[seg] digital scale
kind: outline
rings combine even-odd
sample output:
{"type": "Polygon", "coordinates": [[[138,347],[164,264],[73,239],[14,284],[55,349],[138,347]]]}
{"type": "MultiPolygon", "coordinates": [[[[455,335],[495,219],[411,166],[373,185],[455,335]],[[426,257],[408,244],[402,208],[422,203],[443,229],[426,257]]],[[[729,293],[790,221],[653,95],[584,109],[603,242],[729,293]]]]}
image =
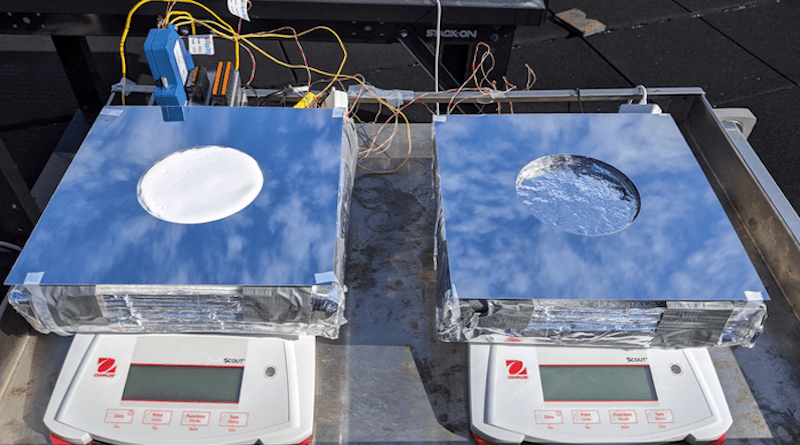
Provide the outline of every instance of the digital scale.
{"type": "Polygon", "coordinates": [[[14,286],[13,299],[39,331],[75,335],[43,419],[55,444],[236,444],[297,445],[311,440],[314,418],[316,336],[337,338],[344,306],[344,249],[349,199],[357,150],[344,116],[339,110],[230,107],[185,107],[183,122],[165,122],[158,106],[105,107],[65,174],[6,282],[14,286]],[[210,206],[211,194],[220,202],[210,206]]]}
{"type": "Polygon", "coordinates": [[[524,441],[536,443],[615,444],[669,443],[684,440],[690,443],[708,443],[721,438],[732,424],[732,418],[707,348],[666,349],[617,349],[562,347],[541,347],[517,344],[469,344],[471,417],[473,432],[481,439],[498,444],[518,444],[524,441]]]}
{"type": "Polygon", "coordinates": [[[96,441],[117,445],[154,444],[307,444],[312,436],[315,380],[315,337],[302,336],[295,340],[272,337],[256,337],[190,334],[102,335],[77,334],[74,338],[45,413],[44,422],[51,432],[54,443],[87,444],[96,441]]]}

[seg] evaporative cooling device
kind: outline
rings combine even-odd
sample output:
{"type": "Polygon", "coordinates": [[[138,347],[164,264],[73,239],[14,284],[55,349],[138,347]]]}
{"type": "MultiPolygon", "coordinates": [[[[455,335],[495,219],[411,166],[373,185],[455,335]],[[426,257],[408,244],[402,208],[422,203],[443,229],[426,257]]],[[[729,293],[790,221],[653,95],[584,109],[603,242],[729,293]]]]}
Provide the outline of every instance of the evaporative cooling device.
{"type": "Polygon", "coordinates": [[[766,292],[715,193],[670,115],[646,113],[449,116],[436,119],[435,181],[438,191],[439,216],[436,227],[438,334],[445,341],[469,341],[470,392],[472,427],[479,441],[499,443],[663,443],[682,440],[703,444],[723,437],[732,421],[707,349],[717,345],[752,345],[764,326],[766,292]]]}

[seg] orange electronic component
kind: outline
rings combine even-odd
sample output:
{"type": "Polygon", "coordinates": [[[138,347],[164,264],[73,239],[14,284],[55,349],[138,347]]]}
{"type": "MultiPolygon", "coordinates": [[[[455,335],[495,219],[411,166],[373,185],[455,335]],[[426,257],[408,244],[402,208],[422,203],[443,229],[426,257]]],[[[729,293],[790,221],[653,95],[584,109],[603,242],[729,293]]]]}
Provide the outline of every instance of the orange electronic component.
{"type": "Polygon", "coordinates": [[[197,66],[191,70],[185,85],[186,93],[190,100],[201,103],[205,103],[209,88],[209,81],[207,75],[207,70],[205,67],[197,66]]]}
{"type": "Polygon", "coordinates": [[[235,105],[235,95],[238,90],[238,72],[232,68],[232,62],[218,62],[211,98],[211,105],[230,106],[235,105]]]}

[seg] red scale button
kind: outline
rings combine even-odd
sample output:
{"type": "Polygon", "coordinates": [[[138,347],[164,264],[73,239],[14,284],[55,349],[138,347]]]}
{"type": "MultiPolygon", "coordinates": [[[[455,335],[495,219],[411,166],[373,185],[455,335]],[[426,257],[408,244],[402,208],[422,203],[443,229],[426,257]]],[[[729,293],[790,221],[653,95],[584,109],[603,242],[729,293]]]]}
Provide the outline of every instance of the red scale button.
{"type": "Polygon", "coordinates": [[[134,410],[130,409],[107,409],[104,421],[106,423],[114,423],[129,424],[133,422],[134,410]]]}
{"type": "Polygon", "coordinates": [[[171,423],[172,411],[147,410],[144,414],[143,424],[158,425],[167,425],[171,423]]]}
{"type": "Polygon", "coordinates": [[[647,418],[648,423],[674,423],[674,420],[672,411],[668,409],[664,409],[660,410],[646,410],[647,418]]]}
{"type": "Polygon", "coordinates": [[[561,410],[537,410],[535,413],[536,424],[563,424],[563,419],[561,410]]]}
{"type": "Polygon", "coordinates": [[[600,419],[599,412],[594,410],[577,410],[572,412],[573,423],[578,424],[600,424],[600,419]]]}
{"type": "Polygon", "coordinates": [[[638,423],[635,410],[611,410],[609,413],[612,424],[633,424],[638,423]]]}
{"type": "Polygon", "coordinates": [[[210,419],[210,412],[184,411],[182,414],[181,425],[188,426],[205,426],[209,425],[210,419]]]}
{"type": "Polygon", "coordinates": [[[225,412],[221,414],[220,422],[220,426],[225,427],[245,427],[247,426],[249,414],[240,412],[225,412]]]}

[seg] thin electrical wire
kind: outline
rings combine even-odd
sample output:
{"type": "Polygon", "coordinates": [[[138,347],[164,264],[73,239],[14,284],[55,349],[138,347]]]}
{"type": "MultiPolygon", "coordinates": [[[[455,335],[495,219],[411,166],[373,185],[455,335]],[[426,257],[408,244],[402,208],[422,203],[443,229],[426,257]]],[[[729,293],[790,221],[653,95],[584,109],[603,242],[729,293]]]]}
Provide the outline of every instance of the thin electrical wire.
{"type": "Polygon", "coordinates": [[[173,0],[169,0],[167,5],[165,14],[168,15],[172,10],[177,3],[177,1],[173,0]]]}
{"type": "MultiPolygon", "coordinates": [[[[470,75],[459,87],[449,102],[446,114],[451,114],[453,110],[460,102],[455,100],[459,93],[466,88],[467,84],[474,79],[478,91],[485,95],[490,95],[491,89],[486,87],[482,87],[483,80],[478,81],[477,76],[478,71],[481,70],[484,63],[489,57],[493,57],[488,46],[485,43],[481,42],[476,45],[472,63],[472,71],[470,75]],[[488,49],[483,54],[479,63],[476,65],[479,50],[483,45],[488,49]]],[[[483,79],[486,79],[485,74],[483,79]]]]}
{"type": "Polygon", "coordinates": [[[535,72],[527,63],[524,64],[527,70],[527,73],[526,90],[530,90],[532,86],[536,83],[537,79],[536,73],[535,72]]]}
{"type": "MultiPolygon", "coordinates": [[[[237,28],[237,33],[240,34],[241,34],[241,27],[243,19],[243,18],[240,17],[238,21],[237,28]]],[[[247,2],[247,11],[249,12],[253,5],[251,1],[249,0],[247,2]]]]}
{"type": "MultiPolygon", "coordinates": [[[[352,78],[360,83],[367,92],[378,100],[379,103],[394,112],[386,121],[387,123],[398,116],[402,118],[406,127],[407,147],[407,152],[402,162],[393,169],[384,171],[379,171],[366,167],[359,162],[357,167],[374,174],[390,174],[395,173],[401,169],[406,164],[410,158],[412,150],[412,143],[410,127],[410,123],[406,115],[398,108],[392,107],[369,87],[365,82],[363,83],[357,78],[352,78]]],[[[385,126],[385,123],[378,131],[373,139],[373,144],[385,126]]],[[[383,143],[388,145],[393,140],[394,136],[393,134],[383,143]]]]}
{"type": "MultiPolygon", "coordinates": [[[[398,117],[396,113],[394,116],[394,123],[392,132],[390,136],[381,144],[362,151],[358,154],[362,156],[361,160],[365,159],[371,154],[380,154],[386,152],[388,149],[397,132],[398,126],[398,117]]],[[[376,134],[376,135],[371,144],[372,145],[376,142],[378,137],[383,131],[386,126],[393,118],[390,118],[385,121],[376,134]]]]}
{"type": "Polygon", "coordinates": [[[159,21],[158,26],[159,29],[165,28],[167,23],[167,16],[169,16],[172,10],[176,3],[175,1],[170,1],[167,5],[165,9],[165,13],[164,17],[159,17],[159,21]]]}
{"type": "Polygon", "coordinates": [[[2,241],[0,241],[0,248],[4,248],[6,249],[15,251],[20,252],[22,251],[22,248],[14,244],[8,242],[2,241]]]}
{"type": "MultiPolygon", "coordinates": [[[[143,5],[152,2],[162,2],[171,3],[173,6],[177,3],[184,3],[194,5],[203,9],[209,13],[228,28],[233,33],[235,33],[234,29],[210,9],[204,5],[194,0],[140,0],[129,12],[127,16],[125,26],[121,37],[119,50],[120,54],[122,69],[122,95],[121,93],[122,104],[125,106],[127,65],[125,55],[125,42],[130,31],[131,21],[134,13],[143,5]]],[[[238,71],[239,59],[239,46],[235,45],[236,63],[236,68],[238,71]]]]}
{"type": "MultiPolygon", "coordinates": [[[[287,68],[304,68],[308,72],[310,85],[312,71],[320,74],[333,76],[332,82],[322,90],[321,94],[332,87],[333,83],[340,76],[347,58],[346,48],[337,33],[328,27],[320,26],[298,33],[292,28],[286,27],[278,30],[286,29],[291,31],[291,36],[274,32],[239,35],[231,26],[220,19],[219,22],[197,19],[190,17],[177,19],[173,24],[180,26],[187,24],[200,24],[204,26],[223,37],[233,40],[238,43],[241,40],[272,61],[287,68]],[[324,30],[329,32],[335,37],[343,52],[342,60],[335,75],[319,70],[310,67],[299,39],[301,36],[317,30],[324,30]],[[298,46],[304,59],[304,66],[298,66],[285,63],[273,57],[248,40],[250,38],[293,38],[298,46]]],[[[150,1],[166,1],[164,0],[142,0],[130,12],[121,43],[121,56],[123,68],[123,78],[126,74],[126,63],[124,53],[124,42],[130,27],[130,18],[138,7],[150,1]]],[[[170,0],[172,4],[179,2],[199,5],[219,19],[214,13],[204,6],[192,0],[170,0]]],[[[239,66],[239,44],[236,48],[236,70],[239,66]]],[[[124,84],[123,86],[123,106],[124,104],[124,84]]],[[[174,12],[170,11],[168,15],[174,12]]]]}
{"type": "MultiPolygon", "coordinates": [[[[241,45],[243,49],[247,52],[250,58],[252,63],[251,72],[250,76],[248,80],[242,87],[247,87],[251,85],[254,79],[256,70],[256,59],[251,49],[246,46],[240,41],[236,40],[235,44],[241,45]]],[[[223,38],[228,38],[223,36],[219,36],[223,38]]],[[[232,40],[234,39],[229,39],[232,40]]]]}
{"type": "MultiPolygon", "coordinates": [[[[369,155],[382,153],[388,150],[390,144],[397,132],[399,121],[400,109],[398,108],[384,123],[379,129],[372,141],[369,148],[360,152],[359,155],[362,156],[362,160],[366,159],[369,155]],[[376,142],[386,126],[392,119],[394,122],[392,133],[384,142],[376,146],[376,142]]],[[[364,91],[367,91],[366,82],[363,75],[357,74],[341,80],[354,80],[361,85],[353,101],[353,105],[348,109],[348,116],[363,123],[356,113],[358,102],[364,91]]],[[[376,123],[384,105],[380,103],[375,118],[372,122],[376,123]]],[[[373,97],[378,97],[372,92],[373,97]]],[[[410,148],[408,154],[410,157],[410,148]]]]}
{"type": "MultiPolygon", "coordinates": [[[[243,42],[278,65],[291,69],[303,68],[311,72],[330,77],[330,81],[316,97],[320,97],[342,78],[351,76],[343,76],[342,72],[347,58],[347,51],[339,35],[329,27],[323,26],[317,26],[299,33],[293,31],[291,36],[275,32],[269,33],[254,33],[241,35],[212,11],[208,8],[195,0],[141,0],[129,11],[120,44],[120,54],[124,79],[127,71],[124,49],[125,41],[130,30],[131,18],[138,8],[147,3],[151,2],[162,1],[170,4],[167,14],[171,13],[171,7],[178,3],[184,3],[199,6],[216,18],[217,22],[209,20],[199,20],[192,17],[180,18],[174,24],[180,25],[189,23],[200,24],[210,29],[223,37],[233,40],[236,44],[236,70],[239,65],[239,43],[243,42]],[[280,61],[253,43],[249,39],[264,38],[294,38],[299,45],[299,38],[316,30],[322,30],[331,33],[337,41],[342,51],[343,58],[335,74],[312,67],[306,64],[302,66],[294,65],[280,61]]],[[[351,78],[363,85],[364,89],[376,98],[381,107],[386,107],[393,112],[387,121],[395,120],[397,126],[399,123],[398,117],[403,119],[406,127],[406,134],[408,141],[408,148],[406,156],[400,164],[393,169],[385,171],[378,171],[365,167],[359,163],[359,167],[374,174],[390,174],[396,172],[405,165],[410,158],[412,147],[410,124],[406,115],[396,108],[391,106],[371,89],[365,82],[355,76],[351,78]]],[[[123,81],[122,101],[125,105],[125,86],[123,81]]],[[[393,135],[383,143],[387,144],[393,139],[393,135]]],[[[309,73],[309,86],[312,78],[309,73]]]]}
{"type": "MultiPolygon", "coordinates": [[[[406,156],[400,164],[393,169],[385,171],[379,171],[366,167],[359,163],[359,167],[371,173],[378,174],[390,174],[396,172],[405,165],[410,158],[412,147],[410,128],[410,123],[406,115],[398,109],[391,106],[371,89],[361,75],[350,76],[341,74],[347,55],[346,48],[337,33],[329,28],[325,27],[316,27],[296,34],[297,38],[319,29],[328,31],[334,35],[339,43],[343,53],[343,59],[336,74],[323,71],[309,66],[308,69],[315,73],[332,77],[327,85],[317,96],[320,96],[339,80],[353,80],[361,85],[361,91],[365,91],[377,99],[379,106],[378,112],[376,116],[380,115],[381,108],[385,107],[394,112],[386,121],[396,120],[396,125],[400,125],[398,117],[402,118],[407,128],[408,147],[406,156]]],[[[291,38],[295,35],[290,36],[284,34],[266,33],[259,33],[255,34],[239,36],[241,40],[250,45],[266,57],[282,66],[294,69],[303,67],[296,65],[291,65],[275,59],[259,47],[253,44],[247,39],[252,38],[266,38],[270,37],[291,38]]],[[[386,149],[394,136],[392,136],[384,142],[386,149]]],[[[396,129],[392,134],[396,133],[396,129]]]]}
{"type": "Polygon", "coordinates": [[[226,32],[217,22],[203,19],[187,18],[179,18],[170,23],[178,27],[179,27],[191,24],[198,24],[207,28],[214,33],[220,36],[223,36],[231,40],[234,40],[234,34],[226,32]]]}
{"type": "MultiPolygon", "coordinates": [[[[482,95],[490,97],[490,103],[497,103],[497,113],[502,113],[502,105],[500,101],[496,100],[493,94],[498,91],[501,94],[505,94],[513,90],[517,89],[516,85],[509,82],[505,76],[501,77],[505,85],[505,90],[498,90],[496,82],[489,79],[488,76],[494,69],[495,63],[494,57],[489,46],[483,42],[479,42],[476,46],[471,67],[472,67],[472,72],[468,78],[455,91],[455,93],[448,103],[447,115],[451,114],[454,109],[467,99],[455,100],[461,91],[477,91],[482,95]],[[481,47],[485,47],[485,51],[478,62],[478,52],[481,47]],[[475,88],[467,88],[466,85],[474,80],[475,84],[475,88]],[[485,66],[486,60],[490,60],[491,63],[487,70],[485,66]],[[479,81],[478,75],[479,71],[481,74],[479,81]],[[483,86],[488,83],[490,86],[483,86]]],[[[509,109],[513,114],[513,104],[509,103],[509,109]]],[[[481,107],[480,112],[482,112],[485,104],[481,107]]]]}
{"type": "MultiPolygon", "coordinates": [[[[170,11],[166,15],[164,19],[165,24],[170,22],[171,16],[186,16],[194,21],[194,18],[189,12],[185,11],[170,11]]],[[[192,34],[196,36],[196,27],[194,22],[191,22],[192,34]]]]}
{"type": "MultiPolygon", "coordinates": [[[[326,76],[332,77],[330,82],[320,93],[324,92],[332,87],[336,80],[342,76],[342,71],[347,58],[347,51],[341,39],[337,33],[330,28],[325,26],[317,26],[296,34],[297,38],[301,37],[309,33],[319,30],[323,30],[332,34],[336,39],[343,53],[342,60],[335,74],[312,67],[308,67],[309,71],[326,76]]],[[[277,59],[249,41],[250,38],[295,38],[294,35],[289,35],[274,33],[260,33],[258,34],[247,34],[239,37],[246,43],[263,55],[272,61],[281,66],[292,69],[305,68],[305,66],[294,65],[281,61],[277,59]]]]}
{"type": "MultiPolygon", "coordinates": [[[[490,85],[490,86],[486,88],[497,90],[496,82],[489,79],[488,77],[490,73],[494,70],[495,66],[495,59],[493,54],[489,45],[481,42],[476,46],[476,55],[477,57],[477,50],[478,46],[485,46],[487,58],[486,59],[482,58],[482,63],[477,67],[480,69],[482,77],[479,83],[476,76],[475,80],[476,82],[476,87],[481,88],[484,82],[490,85]],[[491,64],[487,70],[483,62],[483,60],[491,59],[491,64]]],[[[473,57],[473,69],[475,69],[475,63],[476,57],[473,57]]]]}
{"type": "MultiPolygon", "coordinates": [[[[302,45],[300,42],[297,31],[292,27],[286,26],[272,30],[267,32],[267,34],[272,34],[277,33],[284,30],[290,30],[294,38],[295,43],[301,55],[303,61],[303,65],[307,74],[309,89],[312,84],[312,76],[306,54],[302,45]]],[[[288,61],[288,55],[284,52],[287,57],[288,61]]]]}

